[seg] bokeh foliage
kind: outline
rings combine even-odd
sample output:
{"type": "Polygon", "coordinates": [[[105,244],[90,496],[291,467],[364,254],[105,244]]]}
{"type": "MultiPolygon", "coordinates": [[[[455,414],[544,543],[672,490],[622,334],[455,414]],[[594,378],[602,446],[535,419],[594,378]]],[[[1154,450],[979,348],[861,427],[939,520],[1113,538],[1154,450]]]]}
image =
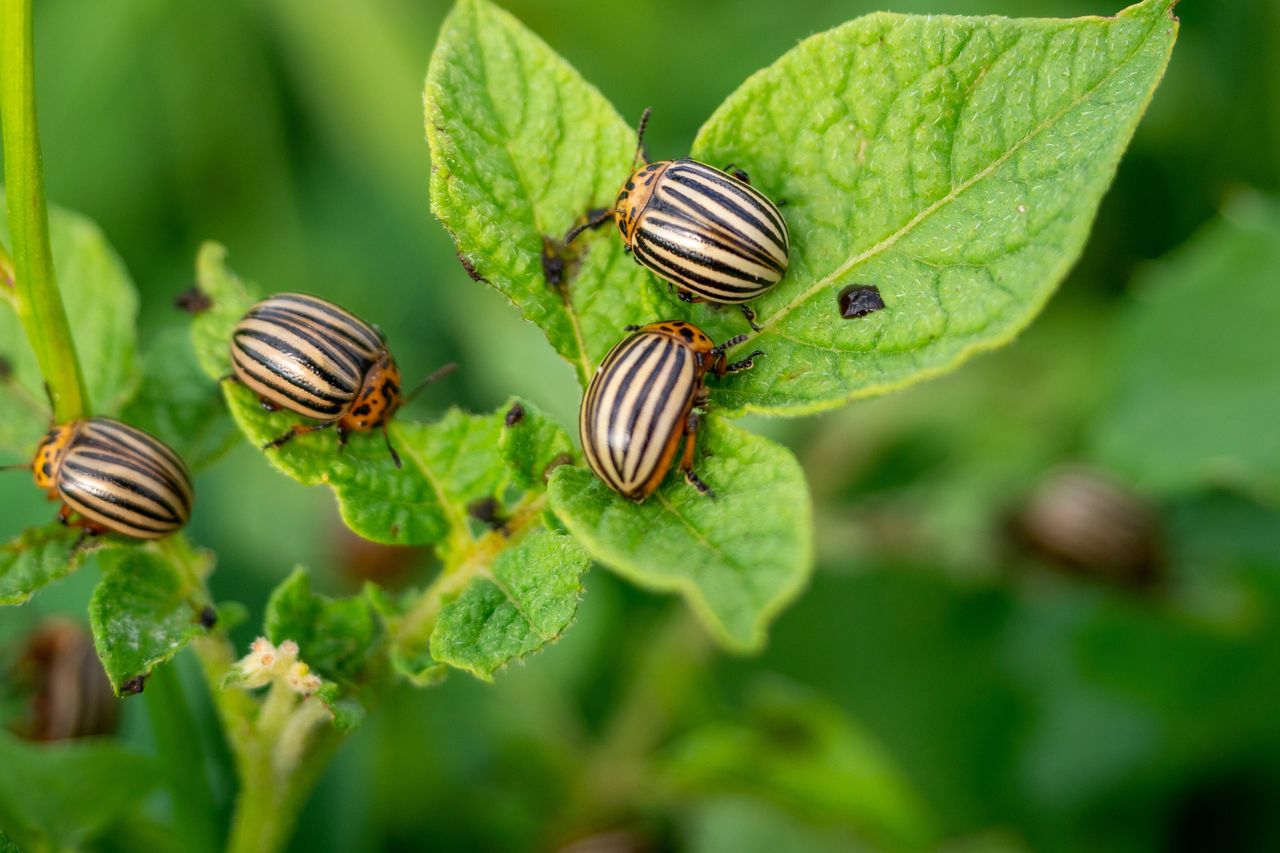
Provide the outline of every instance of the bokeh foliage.
{"type": "MultiPolygon", "coordinates": [[[[1241,190],[1280,193],[1280,12],[1272,1],[1184,2],[1178,54],[1103,204],[1084,256],[1044,315],[1015,346],[940,381],[806,423],[762,426],[795,449],[815,492],[819,571],[813,587],[781,620],[763,657],[735,663],[711,656],[698,629],[669,623],[665,603],[595,573],[575,628],[558,647],[486,686],[455,678],[431,693],[396,693],[339,754],[302,823],[297,849],[546,844],[599,827],[710,851],[758,844],[839,850],[865,828],[804,787],[827,772],[807,751],[865,735],[911,789],[937,836],[1008,849],[1164,849],[1208,843],[1275,848],[1280,746],[1275,735],[1280,549],[1273,487],[1259,458],[1268,435],[1209,416],[1231,388],[1215,382],[1215,357],[1245,403],[1232,417],[1265,416],[1276,382],[1263,361],[1233,362],[1250,344],[1232,330],[1275,327],[1247,261],[1250,241],[1267,220],[1228,204],[1241,190]],[[1007,509],[1055,464],[1083,459],[1108,465],[1154,499],[1165,535],[1166,573],[1162,587],[1138,593],[1052,573],[1006,549],[1001,522],[1007,509]],[[788,786],[727,784],[725,760],[688,766],[730,736],[767,756],[788,786]],[[1189,335],[1167,358],[1201,356],[1204,381],[1177,371],[1146,342],[1189,335]],[[784,710],[821,698],[798,727],[778,711],[777,677],[793,689],[784,710]],[[1134,393],[1169,413],[1156,425],[1133,424],[1134,393]],[[1213,393],[1184,421],[1187,385],[1213,393]],[[1192,440],[1204,465],[1179,466],[1182,439],[1192,440]],[[1173,251],[1225,209],[1227,218],[1173,251]],[[1224,333],[1224,348],[1194,333],[1224,333]]],[[[52,199],[96,219],[139,286],[143,351],[181,323],[168,304],[192,283],[191,258],[209,237],[233,246],[238,268],[273,289],[317,290],[381,322],[411,377],[456,357],[466,370],[413,407],[413,418],[435,418],[454,401],[473,411],[495,411],[516,390],[572,424],[577,391],[573,374],[497,296],[471,284],[425,204],[429,167],[421,137],[421,83],[445,4],[271,0],[259,4],[119,2],[92,12],[67,1],[38,4],[42,124],[52,199]]],[[[892,4],[638,1],[621,6],[524,0],[507,5],[630,116],[653,104],[652,150],[682,154],[711,110],[744,79],[809,35],[866,11],[1039,15],[1113,14],[1116,5],[1082,0],[904,0],[892,4]],[[665,62],[637,62],[658,44],[665,62]]],[[[242,446],[198,480],[202,506],[191,536],[219,551],[216,596],[260,603],[297,561],[314,566],[317,590],[350,595],[370,573],[422,582],[431,564],[420,552],[372,553],[343,535],[330,496],[267,472],[260,454],[242,446]]],[[[92,566],[0,618],[0,636],[10,641],[52,611],[81,613],[98,572],[92,566]]],[[[96,828],[116,820],[119,848],[169,841],[145,818],[104,801],[49,817],[96,828]]],[[[200,691],[186,686],[196,705],[197,763],[209,769],[217,802],[227,802],[227,763],[200,691]]],[[[0,483],[6,538],[52,512],[18,476],[0,483]]],[[[42,762],[58,778],[92,778],[91,761],[115,768],[121,793],[152,768],[112,753],[42,762]]],[[[127,703],[123,739],[130,754],[151,752],[143,706],[127,703]]]]}

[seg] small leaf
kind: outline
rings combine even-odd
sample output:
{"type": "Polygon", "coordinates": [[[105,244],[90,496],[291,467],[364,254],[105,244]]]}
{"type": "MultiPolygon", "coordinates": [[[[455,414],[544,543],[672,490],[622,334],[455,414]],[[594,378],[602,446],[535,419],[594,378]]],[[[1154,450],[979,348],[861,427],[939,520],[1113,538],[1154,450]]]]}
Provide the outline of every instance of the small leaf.
{"type": "MultiPolygon", "coordinates": [[[[1104,192],[1167,63],[1178,30],[1171,0],[1148,0],[1113,17],[1054,20],[874,14],[808,39],[750,79],[714,113],[694,142],[694,156],[713,164],[738,163],[767,195],[781,199],[794,241],[789,271],[780,285],[753,304],[764,329],[747,344],[767,352],[754,370],[732,378],[715,398],[719,406],[739,412],[804,415],[891,390],[953,368],[974,353],[1005,344],[1029,322],[1079,255],[1104,192]],[[875,284],[887,307],[860,319],[844,320],[838,312],[838,293],[848,284],[875,284]]],[[[737,320],[668,300],[667,305],[720,335],[739,330],[737,320]]]]}
{"type": "Polygon", "coordinates": [[[704,726],[678,740],[662,764],[669,782],[684,794],[750,793],[767,798],[782,806],[823,822],[855,826],[885,849],[926,849],[938,828],[890,755],[838,708],[789,688],[770,686],[752,699],[751,718],[745,722],[719,722],[704,726]]]}
{"type": "Polygon", "coordinates": [[[229,375],[232,371],[229,343],[232,330],[255,301],[254,291],[225,265],[226,248],[212,241],[201,245],[197,258],[197,288],[209,301],[209,307],[197,315],[192,324],[192,341],[197,361],[208,377],[216,379],[229,375]]]}
{"type": "Polygon", "coordinates": [[[586,469],[563,466],[554,473],[549,490],[553,509],[596,560],[629,580],[651,589],[680,591],[704,623],[725,646],[736,651],[753,651],[763,646],[767,624],[804,587],[812,567],[812,514],[807,486],[798,462],[787,449],[717,418],[707,418],[699,435],[702,458],[696,469],[719,496],[715,501],[695,491],[673,470],[658,491],[640,506],[617,495],[586,469]]]}
{"type": "Polygon", "coordinates": [[[69,741],[45,745],[27,744],[0,728],[0,818],[0,824],[28,849],[67,850],[80,848],[131,812],[161,777],[154,760],[124,748],[108,739],[69,741]]]}
{"type": "Polygon", "coordinates": [[[437,660],[467,671],[489,681],[498,669],[557,640],[572,621],[582,589],[579,576],[591,565],[585,549],[570,537],[539,531],[499,553],[491,567],[476,578],[467,589],[443,608],[430,640],[431,655],[437,660]]]}
{"type": "Polygon", "coordinates": [[[560,240],[589,207],[610,204],[627,175],[635,145],[635,131],[589,83],[517,20],[484,0],[461,0],[445,20],[429,69],[425,88],[426,128],[433,164],[431,183],[432,210],[455,238],[459,254],[473,274],[505,294],[528,320],[540,326],[557,352],[572,364],[584,386],[598,362],[623,335],[622,326],[651,318],[643,300],[651,278],[624,255],[616,233],[593,242],[581,241],[561,258],[560,240]],[[550,280],[543,267],[546,250],[564,269],[550,280]]]}
{"type": "Polygon", "coordinates": [[[553,468],[560,464],[572,462],[574,458],[574,446],[567,432],[557,423],[528,402],[513,397],[506,406],[499,447],[502,456],[510,469],[513,483],[521,489],[543,488],[553,468]]]}
{"type": "MultiPolygon", "coordinates": [[[[49,219],[54,266],[87,388],[96,413],[115,414],[139,382],[135,353],[136,339],[137,294],[127,271],[95,223],[80,215],[60,208],[50,208],[49,219]]],[[[26,454],[48,427],[50,417],[44,381],[11,302],[0,300],[0,356],[13,370],[11,379],[0,383],[0,448],[26,454]]],[[[7,222],[0,216],[0,245],[11,245],[7,222]]]]}
{"type": "Polygon", "coordinates": [[[199,470],[215,462],[238,441],[239,433],[227,412],[220,390],[209,380],[196,361],[190,337],[182,328],[167,328],[153,341],[143,358],[142,379],[138,392],[120,414],[123,420],[154,435],[174,449],[193,470],[199,470]]]}
{"type": "Polygon", "coordinates": [[[44,527],[28,529],[15,539],[0,548],[0,605],[19,605],[25,603],[39,589],[69,574],[78,567],[82,559],[80,554],[73,554],[73,547],[79,537],[79,532],[55,522],[44,527]]]}
{"type": "Polygon", "coordinates": [[[377,650],[380,628],[368,598],[363,595],[335,599],[312,593],[309,572],[299,566],[271,594],[264,619],[264,628],[268,639],[277,644],[290,639],[299,645],[301,659],[322,676],[345,682],[355,681],[360,678],[371,655],[377,650]]]}
{"type": "Polygon", "coordinates": [[[98,654],[117,694],[140,692],[153,667],[169,660],[204,630],[200,623],[200,613],[207,604],[202,581],[212,569],[212,557],[208,552],[196,550],[177,535],[152,545],[115,549],[102,553],[98,559],[103,573],[90,601],[89,616],[98,654]]]}
{"type": "Polygon", "coordinates": [[[1274,285],[1280,264],[1280,205],[1251,198],[1202,231],[1139,283],[1138,297],[1120,319],[1112,361],[1118,374],[1113,402],[1097,424],[1092,440],[1095,456],[1115,470],[1126,473],[1144,488],[1169,495],[1210,483],[1239,485],[1273,501],[1280,500],[1280,404],[1280,335],[1280,289],[1274,285]]]}

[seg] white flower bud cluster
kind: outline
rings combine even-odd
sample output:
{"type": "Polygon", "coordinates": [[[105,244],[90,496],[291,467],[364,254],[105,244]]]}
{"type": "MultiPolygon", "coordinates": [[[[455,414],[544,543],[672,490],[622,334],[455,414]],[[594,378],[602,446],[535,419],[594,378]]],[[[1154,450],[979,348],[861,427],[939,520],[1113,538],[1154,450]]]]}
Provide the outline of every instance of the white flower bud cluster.
{"type": "Polygon", "coordinates": [[[312,672],[307,664],[299,660],[299,647],[294,641],[286,640],[276,646],[264,637],[259,637],[251,645],[250,653],[237,662],[236,666],[241,676],[239,685],[249,689],[263,686],[276,681],[282,681],[295,692],[303,696],[308,696],[316,692],[322,685],[322,680],[312,672]]]}

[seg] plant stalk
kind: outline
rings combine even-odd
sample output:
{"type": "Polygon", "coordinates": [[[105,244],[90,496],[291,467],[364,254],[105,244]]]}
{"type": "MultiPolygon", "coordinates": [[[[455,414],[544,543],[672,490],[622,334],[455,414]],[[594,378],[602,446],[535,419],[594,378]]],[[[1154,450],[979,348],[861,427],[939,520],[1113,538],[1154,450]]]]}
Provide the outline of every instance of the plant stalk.
{"type": "Polygon", "coordinates": [[[53,268],[35,102],[32,0],[0,0],[0,127],[3,133],[4,176],[13,253],[13,269],[18,315],[47,384],[52,402],[54,419],[61,423],[86,416],[90,407],[72,337],[53,268]]]}

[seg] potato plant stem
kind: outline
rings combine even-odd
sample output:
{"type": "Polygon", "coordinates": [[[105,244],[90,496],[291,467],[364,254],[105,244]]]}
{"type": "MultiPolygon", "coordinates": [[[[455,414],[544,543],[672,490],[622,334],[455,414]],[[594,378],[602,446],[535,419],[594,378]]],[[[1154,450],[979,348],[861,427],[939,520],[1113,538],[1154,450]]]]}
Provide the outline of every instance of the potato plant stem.
{"type": "Polygon", "coordinates": [[[32,0],[0,0],[0,127],[3,133],[4,176],[13,253],[13,267],[18,315],[50,391],[56,421],[63,422],[85,416],[90,407],[68,322],[55,277],[49,236],[47,210],[37,126],[34,81],[32,0]]]}

